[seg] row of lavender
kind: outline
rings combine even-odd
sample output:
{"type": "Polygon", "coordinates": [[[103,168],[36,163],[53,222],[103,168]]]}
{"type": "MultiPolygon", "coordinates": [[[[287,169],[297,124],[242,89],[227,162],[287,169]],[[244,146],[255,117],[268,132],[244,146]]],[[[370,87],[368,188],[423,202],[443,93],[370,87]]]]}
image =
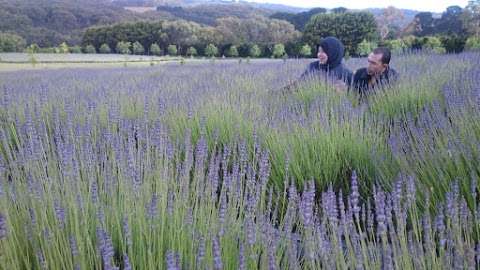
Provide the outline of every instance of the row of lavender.
{"type": "Polygon", "coordinates": [[[388,93],[377,95],[365,104],[358,104],[354,95],[336,93],[331,86],[315,81],[304,83],[296,93],[279,95],[276,90],[302,72],[305,62],[276,62],[246,65],[165,66],[148,69],[82,70],[4,74],[0,113],[0,269],[276,269],[346,269],[474,269],[480,266],[478,191],[480,140],[478,68],[473,65],[480,57],[477,53],[457,56],[412,55],[399,58],[395,64],[402,74],[402,82],[388,93]]]}

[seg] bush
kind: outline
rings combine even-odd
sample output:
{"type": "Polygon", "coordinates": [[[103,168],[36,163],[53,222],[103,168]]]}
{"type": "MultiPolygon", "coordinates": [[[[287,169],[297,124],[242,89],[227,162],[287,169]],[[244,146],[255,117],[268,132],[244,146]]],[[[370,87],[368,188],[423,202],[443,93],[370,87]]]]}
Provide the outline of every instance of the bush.
{"type": "Polygon", "coordinates": [[[366,56],[372,52],[377,46],[377,44],[376,43],[365,40],[364,40],[358,45],[357,50],[357,54],[360,56],[366,56]]]}
{"type": "Polygon", "coordinates": [[[141,55],[145,53],[145,50],[143,46],[140,42],[136,41],[137,42],[133,43],[133,53],[137,55],[141,55]]]}
{"type": "Polygon", "coordinates": [[[77,46],[70,47],[70,52],[73,53],[79,54],[82,53],[82,50],[80,46],[76,45],[77,46]]]}
{"type": "Polygon", "coordinates": [[[280,58],[285,55],[285,46],[282,44],[275,44],[273,49],[272,56],[275,58],[280,58]]]}
{"type": "Polygon", "coordinates": [[[111,53],[111,48],[107,45],[109,44],[104,43],[104,45],[103,43],[99,49],[99,52],[103,54],[106,54],[111,53]]]}
{"type": "Polygon", "coordinates": [[[480,37],[474,36],[467,38],[465,45],[465,49],[470,50],[480,50],[480,37]]]}
{"type": "Polygon", "coordinates": [[[250,56],[254,58],[256,58],[260,56],[261,55],[261,51],[258,45],[255,44],[253,45],[249,48],[249,56],[250,56]]]}
{"type": "Polygon", "coordinates": [[[392,40],[389,40],[385,42],[385,46],[389,48],[393,53],[402,53],[405,49],[409,48],[408,47],[404,40],[400,39],[396,39],[392,40]]]}
{"type": "Polygon", "coordinates": [[[163,53],[162,49],[161,49],[157,43],[153,43],[152,45],[151,43],[150,50],[150,54],[158,56],[162,55],[163,53]]]}
{"type": "Polygon", "coordinates": [[[239,55],[237,47],[235,45],[231,45],[227,51],[226,54],[229,57],[238,57],[239,55]]]}
{"type": "Polygon", "coordinates": [[[168,53],[168,55],[172,56],[176,56],[178,52],[177,47],[176,45],[169,45],[167,49],[168,53]]]}
{"type": "Polygon", "coordinates": [[[96,52],[96,50],[94,46],[90,44],[86,46],[84,50],[85,53],[90,54],[95,54],[96,52]]]}
{"type": "Polygon", "coordinates": [[[26,45],[26,41],[20,36],[14,34],[8,33],[1,33],[0,31],[0,52],[19,52],[23,51],[26,45]]]}
{"type": "Polygon", "coordinates": [[[435,37],[427,37],[425,38],[424,39],[424,43],[422,47],[424,49],[430,50],[436,53],[445,53],[446,51],[442,44],[442,43],[439,38],[435,37]]]}
{"type": "Polygon", "coordinates": [[[196,48],[192,46],[193,47],[189,47],[187,50],[187,53],[186,51],[187,56],[189,56],[194,57],[192,56],[197,56],[198,53],[197,52],[196,48]]]}
{"type": "Polygon", "coordinates": [[[58,49],[58,53],[68,53],[70,52],[70,48],[69,48],[68,44],[65,43],[67,42],[62,42],[57,49],[58,49]]]}
{"type": "Polygon", "coordinates": [[[209,57],[213,57],[217,55],[218,53],[218,48],[213,44],[208,44],[205,49],[205,55],[209,57]]]}
{"type": "Polygon", "coordinates": [[[308,57],[312,55],[312,51],[311,47],[307,44],[306,44],[302,46],[300,50],[300,55],[304,57],[308,57]]]}
{"type": "Polygon", "coordinates": [[[118,42],[116,46],[116,52],[120,54],[131,54],[131,49],[130,51],[131,44],[130,42],[126,42],[120,41],[122,42],[118,42]]]}

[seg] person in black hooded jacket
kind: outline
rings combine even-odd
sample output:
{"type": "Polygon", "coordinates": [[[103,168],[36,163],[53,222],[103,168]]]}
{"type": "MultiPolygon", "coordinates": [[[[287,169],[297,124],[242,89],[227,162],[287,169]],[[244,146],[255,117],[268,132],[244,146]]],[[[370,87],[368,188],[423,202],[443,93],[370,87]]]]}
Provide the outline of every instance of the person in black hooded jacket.
{"type": "Polygon", "coordinates": [[[353,73],[342,64],[345,48],[341,41],[334,37],[325,37],[317,47],[317,60],[309,64],[309,65],[305,71],[300,77],[300,79],[284,87],[282,92],[288,91],[288,92],[297,87],[299,82],[309,77],[320,76],[324,76],[322,77],[332,79],[335,85],[339,90],[348,89],[352,81],[353,73]]]}
{"type": "Polygon", "coordinates": [[[342,62],[343,60],[345,48],[341,41],[334,37],[325,37],[320,43],[317,47],[318,49],[317,56],[318,60],[310,63],[306,71],[302,74],[301,78],[320,72],[326,73],[328,76],[336,80],[341,80],[348,86],[350,85],[352,80],[353,74],[348,68],[346,68],[342,62]]]}

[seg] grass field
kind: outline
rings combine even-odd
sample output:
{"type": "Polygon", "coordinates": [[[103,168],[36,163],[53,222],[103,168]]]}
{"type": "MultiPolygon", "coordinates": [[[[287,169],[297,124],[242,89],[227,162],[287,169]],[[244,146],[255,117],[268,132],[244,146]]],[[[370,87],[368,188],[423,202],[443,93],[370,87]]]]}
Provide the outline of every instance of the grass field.
{"type": "MultiPolygon", "coordinates": [[[[400,74],[400,82],[361,101],[355,93],[336,91],[330,83],[317,77],[300,82],[293,92],[281,91],[282,87],[297,79],[311,60],[257,60],[249,62],[234,60],[201,60],[150,66],[104,66],[100,69],[86,67],[8,71],[0,73],[0,269],[478,269],[480,265],[480,218],[478,187],[480,152],[480,53],[465,53],[454,55],[418,54],[395,56],[392,65],[400,74]]],[[[354,70],[366,64],[366,59],[350,59],[345,64],[354,70]]]]}

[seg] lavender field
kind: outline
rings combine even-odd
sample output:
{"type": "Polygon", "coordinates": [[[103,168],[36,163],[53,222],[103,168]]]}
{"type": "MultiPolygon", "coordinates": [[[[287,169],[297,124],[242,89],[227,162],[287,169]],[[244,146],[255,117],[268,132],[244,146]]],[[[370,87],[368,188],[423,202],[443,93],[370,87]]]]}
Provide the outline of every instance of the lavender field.
{"type": "MultiPolygon", "coordinates": [[[[379,269],[480,269],[480,212],[479,208],[480,142],[480,56],[478,52],[453,55],[415,54],[394,57],[392,65],[402,75],[398,84],[361,102],[355,94],[336,91],[327,81],[313,79],[302,82],[295,92],[281,92],[282,87],[299,77],[309,61],[305,60],[187,64],[174,64],[137,68],[76,69],[0,72],[0,269],[379,269]]],[[[351,59],[346,63],[352,70],[367,64],[366,59],[351,59]]]]}

